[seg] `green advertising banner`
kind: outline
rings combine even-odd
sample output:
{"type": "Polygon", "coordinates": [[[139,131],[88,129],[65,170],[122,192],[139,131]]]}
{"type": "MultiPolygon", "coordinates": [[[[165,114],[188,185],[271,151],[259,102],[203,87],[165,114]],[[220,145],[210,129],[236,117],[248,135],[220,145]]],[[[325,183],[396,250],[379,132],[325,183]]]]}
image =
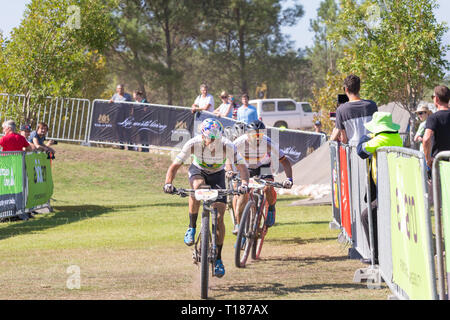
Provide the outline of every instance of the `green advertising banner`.
{"type": "Polygon", "coordinates": [[[22,156],[21,154],[7,154],[1,153],[0,156],[0,212],[22,209],[23,207],[23,179],[22,156]]]}
{"type": "Polygon", "coordinates": [[[422,172],[419,159],[412,157],[402,157],[390,152],[387,157],[390,177],[391,209],[391,231],[393,274],[393,280],[410,298],[415,300],[434,299],[432,283],[436,279],[431,279],[430,250],[431,237],[429,228],[426,222],[426,212],[425,208],[422,172]]]}
{"type": "MultiPolygon", "coordinates": [[[[450,163],[446,161],[440,161],[439,166],[441,186],[441,192],[442,198],[441,203],[442,207],[443,227],[443,233],[445,244],[446,252],[450,246],[450,163]]],[[[446,264],[446,271],[448,280],[450,280],[450,254],[445,254],[446,264]]]]}
{"type": "Polygon", "coordinates": [[[37,206],[42,205],[48,202],[53,193],[53,185],[50,162],[46,153],[32,153],[25,156],[26,169],[28,181],[28,191],[26,204],[26,208],[33,208],[37,206]]]}

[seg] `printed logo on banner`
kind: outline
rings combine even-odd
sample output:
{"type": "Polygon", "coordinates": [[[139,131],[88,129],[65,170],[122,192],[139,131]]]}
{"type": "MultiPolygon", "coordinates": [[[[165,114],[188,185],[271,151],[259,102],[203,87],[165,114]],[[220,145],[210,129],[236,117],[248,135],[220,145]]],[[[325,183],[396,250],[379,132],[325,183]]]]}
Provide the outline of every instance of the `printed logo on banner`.
{"type": "Polygon", "coordinates": [[[97,120],[97,123],[94,123],[94,127],[107,128],[113,127],[112,126],[112,124],[110,122],[110,116],[106,114],[100,114],[97,120]]]}
{"type": "Polygon", "coordinates": [[[3,186],[7,187],[11,187],[15,185],[14,171],[13,168],[9,169],[10,168],[1,168],[0,171],[0,176],[3,176],[3,186]]]}
{"type": "Polygon", "coordinates": [[[149,131],[157,134],[161,134],[167,127],[167,125],[161,124],[156,120],[152,120],[146,121],[141,122],[135,121],[134,117],[128,117],[122,122],[116,123],[121,127],[128,129],[134,127],[138,128],[138,132],[142,131],[143,130],[149,131]]]}
{"type": "Polygon", "coordinates": [[[187,129],[187,123],[184,121],[177,121],[176,125],[175,126],[175,130],[180,129],[187,129]]]}
{"type": "Polygon", "coordinates": [[[46,166],[41,166],[40,160],[39,159],[35,159],[34,174],[34,183],[42,183],[46,182],[47,178],[46,170],[47,170],[46,166]]]}

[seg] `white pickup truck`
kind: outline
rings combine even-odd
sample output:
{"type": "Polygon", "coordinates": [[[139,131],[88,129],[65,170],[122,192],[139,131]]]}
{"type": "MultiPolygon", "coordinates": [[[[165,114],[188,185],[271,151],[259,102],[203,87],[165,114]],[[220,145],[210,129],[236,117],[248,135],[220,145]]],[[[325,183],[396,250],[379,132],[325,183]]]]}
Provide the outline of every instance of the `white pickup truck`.
{"type": "Polygon", "coordinates": [[[266,126],[275,127],[283,127],[291,129],[305,129],[313,127],[313,118],[316,113],[312,112],[311,105],[307,102],[297,102],[291,99],[255,99],[249,101],[249,104],[257,108],[259,118],[266,126]]]}

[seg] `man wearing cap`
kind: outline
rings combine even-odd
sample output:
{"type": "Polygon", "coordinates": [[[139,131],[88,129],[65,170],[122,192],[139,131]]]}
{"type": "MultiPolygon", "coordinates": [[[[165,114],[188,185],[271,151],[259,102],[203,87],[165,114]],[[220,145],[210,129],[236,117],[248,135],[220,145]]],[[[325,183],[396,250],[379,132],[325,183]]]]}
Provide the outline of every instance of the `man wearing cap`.
{"type": "Polygon", "coordinates": [[[20,135],[21,135],[27,139],[28,141],[31,131],[31,126],[29,125],[22,125],[20,129],[20,135]]]}
{"type": "Polygon", "coordinates": [[[429,116],[433,112],[426,106],[420,106],[415,112],[419,118],[421,122],[414,138],[414,142],[419,143],[420,145],[420,151],[424,152],[423,151],[423,146],[422,141],[423,143],[423,137],[425,133],[425,129],[426,121],[429,116]]]}
{"type": "Polygon", "coordinates": [[[320,120],[318,120],[314,122],[314,131],[317,133],[325,134],[325,135],[327,134],[323,131],[322,130],[322,125],[320,120]]]}
{"type": "MultiPolygon", "coordinates": [[[[357,146],[358,155],[363,159],[372,158],[370,162],[371,202],[374,237],[375,264],[377,264],[378,251],[377,247],[377,200],[376,183],[377,185],[376,166],[376,150],[381,147],[392,146],[403,147],[403,141],[398,131],[400,128],[400,124],[393,123],[392,118],[392,114],[387,112],[375,112],[372,117],[371,121],[364,124],[365,128],[371,133],[367,135],[362,136],[357,146]]],[[[366,208],[361,214],[361,218],[368,243],[370,243],[369,236],[368,210],[366,208]]]]}

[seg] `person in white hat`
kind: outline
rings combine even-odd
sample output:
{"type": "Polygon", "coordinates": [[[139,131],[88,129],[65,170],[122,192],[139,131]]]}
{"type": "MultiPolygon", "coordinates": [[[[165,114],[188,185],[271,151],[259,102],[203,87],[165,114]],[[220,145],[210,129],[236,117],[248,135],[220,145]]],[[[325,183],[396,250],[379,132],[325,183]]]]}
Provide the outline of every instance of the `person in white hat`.
{"type": "Polygon", "coordinates": [[[424,133],[425,135],[425,129],[426,121],[432,112],[428,107],[423,105],[423,106],[418,107],[418,108],[415,112],[417,115],[421,122],[419,126],[416,134],[413,141],[420,144],[420,151],[424,152],[423,151],[423,144],[422,144],[424,133]]]}

